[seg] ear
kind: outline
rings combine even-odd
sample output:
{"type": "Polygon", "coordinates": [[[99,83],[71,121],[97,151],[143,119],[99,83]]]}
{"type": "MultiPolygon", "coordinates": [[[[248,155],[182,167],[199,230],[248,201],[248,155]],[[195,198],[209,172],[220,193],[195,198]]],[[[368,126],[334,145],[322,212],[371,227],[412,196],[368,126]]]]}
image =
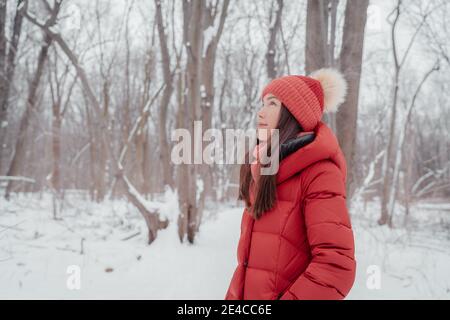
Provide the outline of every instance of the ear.
{"type": "Polygon", "coordinates": [[[324,113],[332,112],[336,112],[341,104],[345,101],[345,97],[347,93],[348,86],[346,81],[342,73],[335,69],[329,68],[323,68],[312,72],[312,73],[308,76],[319,81],[322,87],[324,95],[324,113]]]}

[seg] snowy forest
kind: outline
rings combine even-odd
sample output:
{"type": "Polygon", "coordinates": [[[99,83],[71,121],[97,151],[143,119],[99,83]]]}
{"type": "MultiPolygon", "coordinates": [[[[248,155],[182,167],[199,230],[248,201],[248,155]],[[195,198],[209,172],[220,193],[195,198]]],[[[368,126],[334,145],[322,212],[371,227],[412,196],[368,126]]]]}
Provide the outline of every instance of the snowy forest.
{"type": "Polygon", "coordinates": [[[450,1],[444,0],[127,0],[0,0],[0,299],[223,299],[235,267],[243,203],[238,199],[239,164],[173,164],[174,130],[182,127],[194,134],[194,121],[202,121],[201,133],[209,129],[247,129],[255,126],[262,88],[273,78],[290,74],[306,75],[324,66],[339,69],[348,81],[348,95],[337,113],[323,118],[336,135],[348,165],[347,202],[355,236],[357,275],[348,299],[450,299],[450,45],[450,1]]]}

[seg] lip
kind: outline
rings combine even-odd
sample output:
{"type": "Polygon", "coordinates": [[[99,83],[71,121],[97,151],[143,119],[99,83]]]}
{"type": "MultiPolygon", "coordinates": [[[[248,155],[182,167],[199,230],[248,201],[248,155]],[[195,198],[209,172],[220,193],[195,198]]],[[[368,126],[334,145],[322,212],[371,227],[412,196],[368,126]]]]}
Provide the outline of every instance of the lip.
{"type": "Polygon", "coordinates": [[[256,126],[261,127],[267,127],[267,124],[263,123],[258,123],[258,125],[256,126]]]}

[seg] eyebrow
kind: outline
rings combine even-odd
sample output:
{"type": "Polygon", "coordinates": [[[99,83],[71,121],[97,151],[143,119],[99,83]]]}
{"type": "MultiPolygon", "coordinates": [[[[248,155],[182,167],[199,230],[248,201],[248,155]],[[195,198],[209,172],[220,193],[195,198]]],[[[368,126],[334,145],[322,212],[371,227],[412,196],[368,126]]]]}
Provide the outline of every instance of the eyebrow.
{"type": "MultiPolygon", "coordinates": [[[[267,100],[276,99],[278,99],[274,96],[269,96],[267,99],[267,100]]],[[[264,101],[264,99],[261,100],[264,101]]]]}

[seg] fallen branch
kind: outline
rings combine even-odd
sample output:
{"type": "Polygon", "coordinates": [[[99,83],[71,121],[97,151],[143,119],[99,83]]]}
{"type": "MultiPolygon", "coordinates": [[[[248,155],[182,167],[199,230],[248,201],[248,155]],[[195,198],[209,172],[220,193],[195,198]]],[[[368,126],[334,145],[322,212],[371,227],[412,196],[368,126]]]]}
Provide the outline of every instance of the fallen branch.
{"type": "Polygon", "coordinates": [[[137,232],[122,239],[122,241],[126,241],[135,237],[141,234],[140,230],[139,232],[137,232]]]}
{"type": "Polygon", "coordinates": [[[1,227],[5,228],[2,230],[0,230],[0,232],[7,231],[5,230],[12,229],[18,231],[23,231],[25,230],[15,227],[25,221],[24,219],[23,221],[22,221],[11,226],[3,225],[0,224],[0,228],[1,227]]]}
{"type": "Polygon", "coordinates": [[[26,177],[20,176],[0,176],[0,181],[22,181],[32,183],[36,183],[36,181],[34,179],[26,177]]]}

